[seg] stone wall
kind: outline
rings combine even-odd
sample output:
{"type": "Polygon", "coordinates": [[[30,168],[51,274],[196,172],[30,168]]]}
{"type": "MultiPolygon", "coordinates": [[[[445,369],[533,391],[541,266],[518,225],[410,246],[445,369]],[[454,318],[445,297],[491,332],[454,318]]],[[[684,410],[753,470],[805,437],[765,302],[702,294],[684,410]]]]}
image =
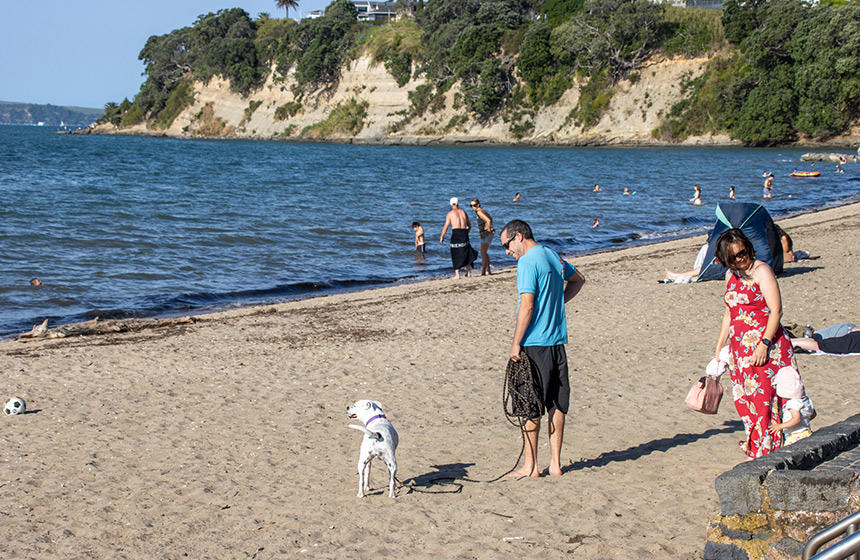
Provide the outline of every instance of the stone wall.
{"type": "Polygon", "coordinates": [[[704,555],[704,560],[783,560],[800,558],[805,543],[814,534],[860,509],[860,413],[841,422],[815,431],[812,436],[771,454],[739,465],[717,477],[715,484],[720,501],[721,513],[710,521],[704,555]]]}

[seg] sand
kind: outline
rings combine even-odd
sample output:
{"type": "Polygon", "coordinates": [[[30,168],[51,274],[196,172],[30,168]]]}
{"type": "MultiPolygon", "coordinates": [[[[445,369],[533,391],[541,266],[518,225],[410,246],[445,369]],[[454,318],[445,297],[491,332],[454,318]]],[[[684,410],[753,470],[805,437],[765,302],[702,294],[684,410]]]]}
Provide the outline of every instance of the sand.
{"type": "MultiPolygon", "coordinates": [[[[0,397],[23,396],[33,413],[0,419],[0,540],[5,558],[511,558],[526,554],[548,558],[701,558],[708,519],[720,511],[713,478],[744,459],[736,444],[743,430],[728,395],[715,417],[687,410],[683,397],[711,358],[722,312],[722,281],[690,285],[658,285],[663,268],[688,269],[704,236],[574,259],[588,280],[581,294],[567,306],[573,397],[562,456],[565,476],[483,483],[513,468],[521,438],[502,414],[502,379],[516,311],[515,271],[461,280],[446,279],[200,316],[186,324],[127,333],[0,344],[0,397]],[[388,499],[381,464],[374,465],[373,492],[364,499],[355,498],[359,433],[346,427],[345,407],[357,398],[379,399],[399,432],[399,497],[388,499]]],[[[800,248],[822,258],[789,265],[780,280],[785,310],[783,323],[821,326],[860,319],[856,289],[860,203],[780,221],[800,248]]],[[[819,412],[812,428],[831,424],[857,412],[857,358],[800,355],[798,360],[808,391],[819,412]]],[[[540,439],[540,462],[547,464],[546,432],[540,439]]]]}

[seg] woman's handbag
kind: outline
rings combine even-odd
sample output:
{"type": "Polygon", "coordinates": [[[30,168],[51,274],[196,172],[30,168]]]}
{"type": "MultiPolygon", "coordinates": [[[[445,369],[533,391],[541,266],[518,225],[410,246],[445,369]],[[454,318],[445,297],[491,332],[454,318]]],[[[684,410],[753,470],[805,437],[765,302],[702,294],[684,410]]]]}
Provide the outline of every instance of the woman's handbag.
{"type": "Polygon", "coordinates": [[[688,406],[693,410],[707,414],[716,414],[723,394],[723,389],[718,379],[710,376],[705,376],[695,382],[689,391],[685,401],[688,406]]]}

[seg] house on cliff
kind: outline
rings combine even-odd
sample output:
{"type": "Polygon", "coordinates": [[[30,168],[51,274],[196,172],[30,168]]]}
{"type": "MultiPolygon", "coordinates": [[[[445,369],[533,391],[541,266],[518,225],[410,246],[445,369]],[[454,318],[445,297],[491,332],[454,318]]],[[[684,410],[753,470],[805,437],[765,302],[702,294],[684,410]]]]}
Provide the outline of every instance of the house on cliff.
{"type": "MultiPolygon", "coordinates": [[[[358,11],[357,21],[367,23],[382,22],[398,20],[403,17],[412,17],[415,13],[416,7],[416,3],[411,1],[406,3],[405,7],[393,1],[361,0],[350,0],[358,11]]],[[[324,10],[315,10],[304,14],[302,19],[313,19],[321,17],[324,13],[324,10]]]]}

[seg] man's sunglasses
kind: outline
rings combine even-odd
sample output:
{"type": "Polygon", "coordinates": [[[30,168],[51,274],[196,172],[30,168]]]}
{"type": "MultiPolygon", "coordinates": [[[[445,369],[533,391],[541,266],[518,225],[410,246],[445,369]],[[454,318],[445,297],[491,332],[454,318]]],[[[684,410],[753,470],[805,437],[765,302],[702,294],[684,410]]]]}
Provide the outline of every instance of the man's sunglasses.
{"type": "Polygon", "coordinates": [[[503,243],[502,242],[503,247],[505,250],[509,250],[509,246],[512,241],[516,238],[516,234],[514,234],[507,242],[503,243]]]}

